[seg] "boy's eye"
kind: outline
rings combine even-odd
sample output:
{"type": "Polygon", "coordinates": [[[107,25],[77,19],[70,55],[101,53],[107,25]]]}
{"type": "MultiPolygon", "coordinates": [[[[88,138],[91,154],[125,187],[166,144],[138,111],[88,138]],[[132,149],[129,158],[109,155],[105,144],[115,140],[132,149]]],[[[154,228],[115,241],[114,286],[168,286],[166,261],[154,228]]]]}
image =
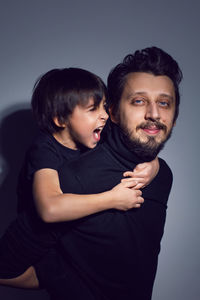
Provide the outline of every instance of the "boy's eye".
{"type": "Polygon", "coordinates": [[[88,110],[89,111],[94,111],[96,108],[94,105],[92,106],[90,106],[88,110]]]}
{"type": "Polygon", "coordinates": [[[103,105],[105,110],[109,109],[108,108],[108,106],[107,102],[103,102],[105,103],[103,105]]]}

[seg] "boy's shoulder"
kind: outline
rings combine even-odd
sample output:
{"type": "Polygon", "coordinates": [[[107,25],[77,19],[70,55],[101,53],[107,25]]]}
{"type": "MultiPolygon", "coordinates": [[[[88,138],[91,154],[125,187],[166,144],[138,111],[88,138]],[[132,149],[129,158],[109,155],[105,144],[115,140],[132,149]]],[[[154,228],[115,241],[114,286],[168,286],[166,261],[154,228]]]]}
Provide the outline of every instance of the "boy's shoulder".
{"type": "Polygon", "coordinates": [[[72,150],[66,147],[61,144],[51,135],[44,132],[40,132],[34,140],[26,155],[25,164],[27,170],[28,178],[36,171],[40,169],[47,168],[58,170],[63,163],[68,162],[74,159],[80,155],[77,151],[72,150]]]}
{"type": "Polygon", "coordinates": [[[28,151],[28,156],[31,160],[35,155],[40,157],[45,157],[49,155],[52,156],[50,155],[61,157],[62,157],[64,161],[65,159],[69,161],[70,159],[75,158],[79,156],[77,151],[71,149],[63,145],[56,140],[53,135],[47,133],[42,131],[40,131],[33,141],[28,151]]]}
{"type": "Polygon", "coordinates": [[[46,146],[55,146],[55,142],[53,136],[45,132],[41,131],[40,130],[33,140],[31,146],[30,145],[29,151],[31,151],[33,149],[38,149],[42,148],[46,146]]]}

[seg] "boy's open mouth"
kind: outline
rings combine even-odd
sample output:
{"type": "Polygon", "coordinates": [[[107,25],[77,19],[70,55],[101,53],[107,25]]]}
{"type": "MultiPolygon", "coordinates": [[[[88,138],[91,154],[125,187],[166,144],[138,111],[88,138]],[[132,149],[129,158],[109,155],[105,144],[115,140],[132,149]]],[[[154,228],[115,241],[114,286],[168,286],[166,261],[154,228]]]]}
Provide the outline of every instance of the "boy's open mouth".
{"type": "Polygon", "coordinates": [[[98,142],[100,139],[100,135],[103,128],[101,127],[96,128],[93,132],[93,135],[94,139],[98,142]]]}

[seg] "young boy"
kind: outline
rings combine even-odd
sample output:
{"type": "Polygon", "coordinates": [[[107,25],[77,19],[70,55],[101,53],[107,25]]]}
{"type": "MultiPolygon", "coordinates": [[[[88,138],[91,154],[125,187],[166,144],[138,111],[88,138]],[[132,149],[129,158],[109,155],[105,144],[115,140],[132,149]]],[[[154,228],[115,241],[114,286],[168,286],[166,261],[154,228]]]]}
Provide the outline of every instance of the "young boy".
{"type": "Polygon", "coordinates": [[[63,194],[59,185],[58,171],[64,162],[75,159],[83,152],[95,147],[100,140],[101,133],[106,123],[108,116],[105,109],[106,101],[106,87],[99,77],[85,70],[74,68],[67,69],[55,69],[48,72],[37,81],[34,88],[32,99],[32,108],[41,132],[27,154],[26,161],[19,179],[19,186],[20,212],[17,219],[11,224],[0,241],[0,284],[25,287],[24,283],[27,277],[34,269],[30,266],[37,262],[57,241],[64,231],[69,227],[64,221],[71,221],[103,210],[112,209],[126,210],[132,208],[139,208],[143,200],[139,189],[149,183],[154,177],[158,170],[157,160],[151,163],[139,165],[134,173],[124,174],[133,177],[125,180],[109,191],[95,195],[85,195],[63,194]]]}

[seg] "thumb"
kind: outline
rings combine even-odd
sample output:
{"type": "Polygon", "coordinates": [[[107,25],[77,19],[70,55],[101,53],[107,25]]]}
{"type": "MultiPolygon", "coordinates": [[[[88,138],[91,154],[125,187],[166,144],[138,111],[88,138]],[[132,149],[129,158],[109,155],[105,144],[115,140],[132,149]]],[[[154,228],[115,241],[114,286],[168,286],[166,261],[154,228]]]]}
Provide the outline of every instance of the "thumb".
{"type": "Polygon", "coordinates": [[[134,176],[134,172],[132,171],[127,171],[123,173],[123,176],[126,177],[133,177],[134,176]]]}

